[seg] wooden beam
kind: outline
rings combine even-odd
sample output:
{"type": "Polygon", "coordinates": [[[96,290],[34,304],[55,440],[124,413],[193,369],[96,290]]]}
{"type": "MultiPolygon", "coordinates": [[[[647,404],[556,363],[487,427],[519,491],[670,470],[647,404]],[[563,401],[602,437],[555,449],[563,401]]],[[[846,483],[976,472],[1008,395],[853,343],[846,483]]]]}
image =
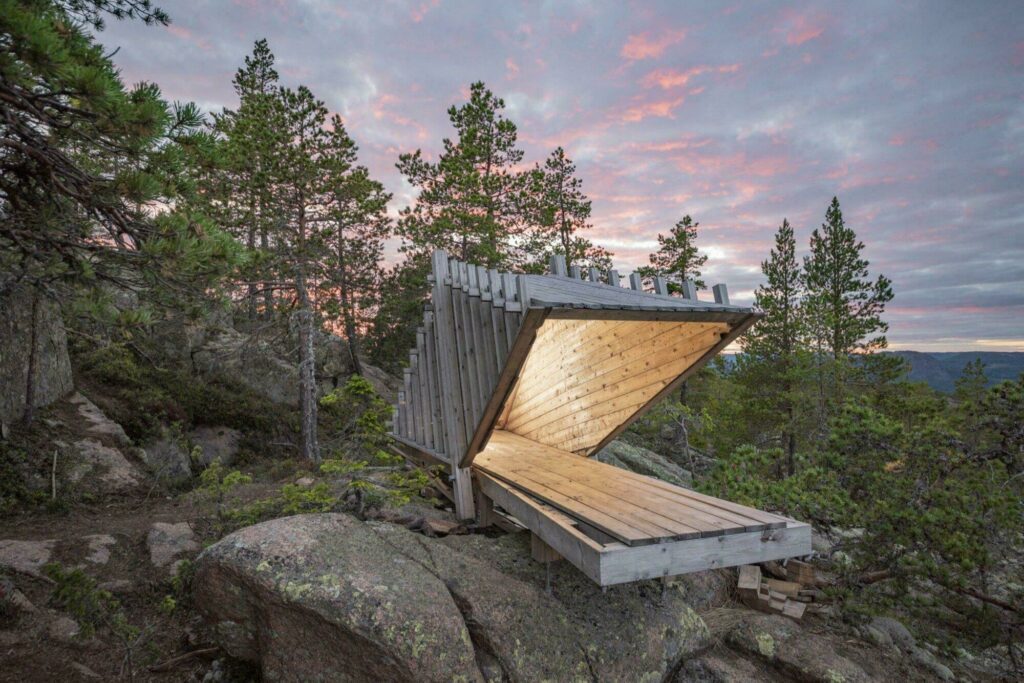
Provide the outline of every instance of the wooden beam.
{"type": "MultiPolygon", "coordinates": [[[[548,316],[552,319],[642,321],[653,322],[659,321],[680,322],[724,322],[737,325],[747,319],[751,314],[749,310],[715,310],[710,308],[699,310],[651,310],[567,308],[552,307],[548,316]]],[[[759,318],[764,316],[755,314],[759,318]]]]}
{"type": "Polygon", "coordinates": [[[612,269],[607,272],[607,276],[608,284],[613,287],[620,287],[620,276],[617,270],[612,269]]]}
{"type": "Polygon", "coordinates": [[[588,278],[590,282],[597,283],[601,283],[600,273],[599,269],[595,267],[590,267],[588,271],[588,278]]]}
{"type": "Polygon", "coordinates": [[[729,297],[726,284],[721,283],[713,286],[713,292],[715,303],[723,305],[729,305],[729,297]]]}
{"type": "Polygon", "coordinates": [[[642,279],[638,273],[634,272],[630,274],[629,282],[632,289],[639,292],[643,292],[643,288],[642,279]]]}
{"type": "Polygon", "coordinates": [[[689,300],[696,300],[698,299],[696,283],[691,279],[687,279],[682,284],[682,298],[689,300]]]}
{"type": "Polygon", "coordinates": [[[549,268],[550,274],[557,276],[566,277],[567,275],[567,269],[565,256],[560,254],[552,254],[549,261],[549,268]]]}

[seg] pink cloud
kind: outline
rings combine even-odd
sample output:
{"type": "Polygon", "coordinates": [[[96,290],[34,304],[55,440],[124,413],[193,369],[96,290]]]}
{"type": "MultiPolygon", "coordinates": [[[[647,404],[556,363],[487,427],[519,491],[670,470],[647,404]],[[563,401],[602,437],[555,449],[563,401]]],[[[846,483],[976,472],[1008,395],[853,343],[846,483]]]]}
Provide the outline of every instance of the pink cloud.
{"type": "Polygon", "coordinates": [[[708,72],[721,73],[734,73],[739,70],[740,64],[716,66],[701,65],[681,71],[670,69],[660,69],[650,72],[641,80],[641,84],[648,88],[657,86],[663,89],[670,89],[686,85],[695,77],[708,72]]]}
{"type": "Polygon", "coordinates": [[[511,58],[507,58],[505,62],[506,72],[506,80],[513,80],[518,77],[520,72],[520,68],[516,62],[511,58]]]}
{"type": "Polygon", "coordinates": [[[890,137],[888,144],[891,146],[903,146],[906,142],[906,137],[900,134],[895,134],[890,137]]]}
{"type": "Polygon", "coordinates": [[[426,0],[411,11],[410,17],[414,23],[420,23],[429,12],[439,6],[441,0],[426,0]]]}
{"type": "Polygon", "coordinates": [[[636,105],[628,107],[625,111],[618,115],[619,120],[623,122],[639,122],[647,118],[653,117],[658,118],[673,118],[673,113],[684,101],[684,97],[679,97],[674,99],[640,103],[636,105]]]}
{"type": "Polygon", "coordinates": [[[660,56],[669,46],[679,43],[685,38],[686,33],[683,29],[675,31],[663,31],[656,36],[652,36],[650,32],[630,35],[620,51],[621,56],[631,61],[643,60],[660,56]]]}
{"type": "Polygon", "coordinates": [[[786,44],[792,46],[799,46],[818,38],[824,33],[826,26],[825,19],[817,13],[811,14],[801,14],[789,9],[783,12],[781,25],[776,29],[784,34],[786,44]]]}

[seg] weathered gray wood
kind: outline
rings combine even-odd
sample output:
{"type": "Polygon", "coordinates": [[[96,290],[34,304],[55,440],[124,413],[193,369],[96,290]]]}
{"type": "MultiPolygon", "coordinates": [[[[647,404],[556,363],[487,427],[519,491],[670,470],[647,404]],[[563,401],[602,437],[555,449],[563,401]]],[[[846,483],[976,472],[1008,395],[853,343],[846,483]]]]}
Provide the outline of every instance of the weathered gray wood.
{"type": "Polygon", "coordinates": [[[575,528],[573,519],[547,505],[533,499],[501,481],[478,472],[478,478],[483,492],[499,506],[522,522],[550,546],[595,582],[600,583],[600,562],[599,557],[602,547],[575,528]]]}
{"type": "Polygon", "coordinates": [[[488,351],[491,347],[484,333],[482,318],[481,299],[476,267],[468,264],[462,264],[463,280],[468,286],[464,291],[469,315],[467,332],[472,337],[472,356],[470,365],[474,372],[472,388],[475,397],[473,418],[467,438],[471,436],[481,415],[489,393],[487,366],[489,362],[488,351]]]}
{"type": "Polygon", "coordinates": [[[616,288],[620,287],[620,276],[617,270],[612,269],[607,272],[607,279],[609,285],[616,288]]]}
{"type": "Polygon", "coordinates": [[[405,414],[406,398],[404,389],[400,389],[397,393],[397,400],[395,414],[395,422],[393,428],[396,434],[406,436],[405,431],[405,414]]]}
{"type": "Polygon", "coordinates": [[[404,418],[403,433],[411,438],[415,439],[412,400],[412,389],[411,370],[407,367],[403,372],[403,386],[405,399],[404,418]]]}
{"type": "Polygon", "coordinates": [[[713,291],[714,299],[717,304],[728,305],[730,304],[728,292],[726,284],[722,283],[713,286],[713,291]]]}
{"type": "Polygon", "coordinates": [[[504,302],[505,310],[515,312],[522,311],[524,307],[529,305],[529,301],[525,302],[518,301],[518,293],[516,285],[516,276],[510,273],[502,273],[502,289],[504,297],[504,302]]]}
{"type": "Polygon", "coordinates": [[[793,522],[787,528],[715,537],[692,539],[661,544],[631,547],[617,544],[604,545],[599,556],[600,572],[599,584],[603,586],[711,569],[758,563],[809,554],[811,550],[811,533],[809,525],[793,522]]]}
{"type": "Polygon", "coordinates": [[[682,282],[682,291],[681,295],[683,299],[690,300],[696,300],[698,299],[696,283],[691,278],[682,282]]]}
{"type": "Polygon", "coordinates": [[[635,272],[630,274],[630,285],[633,290],[639,292],[643,292],[643,285],[641,276],[635,272]]]}
{"type": "Polygon", "coordinates": [[[417,369],[419,390],[417,399],[419,403],[418,409],[423,437],[422,444],[434,449],[434,431],[433,427],[434,421],[430,409],[430,394],[428,378],[425,337],[425,328],[418,328],[416,337],[418,365],[417,369]]]}
{"type": "Polygon", "coordinates": [[[432,444],[428,444],[432,450],[443,453],[447,450],[444,435],[444,425],[439,402],[440,393],[437,372],[438,363],[434,331],[433,310],[427,310],[424,317],[424,354],[427,383],[427,392],[428,412],[431,417],[431,426],[433,438],[432,444]]]}
{"type": "Polygon", "coordinates": [[[588,277],[590,282],[597,283],[601,282],[600,272],[598,268],[594,267],[590,267],[588,270],[588,277]]]}
{"type": "Polygon", "coordinates": [[[664,296],[668,296],[669,294],[667,279],[662,276],[656,276],[654,279],[654,285],[655,293],[664,296]]]}
{"type": "Polygon", "coordinates": [[[452,468],[452,485],[457,515],[464,520],[474,516],[474,503],[472,495],[472,484],[470,472],[456,466],[467,444],[463,419],[463,413],[458,404],[462,402],[460,382],[458,378],[459,357],[456,343],[451,288],[445,283],[449,276],[448,258],[444,251],[436,250],[432,256],[434,281],[432,298],[434,305],[436,339],[438,346],[440,398],[444,416],[446,436],[446,446],[452,450],[444,452],[452,468]]]}
{"type": "Polygon", "coordinates": [[[499,368],[503,366],[508,353],[509,346],[506,328],[504,309],[504,296],[502,292],[501,278],[497,270],[492,269],[487,272],[492,299],[491,316],[495,347],[499,368]]]}
{"type": "Polygon", "coordinates": [[[565,256],[560,254],[553,254],[549,260],[549,268],[550,274],[557,276],[566,277],[567,275],[567,269],[565,256]]]}
{"type": "Polygon", "coordinates": [[[410,404],[413,428],[412,434],[415,441],[426,444],[424,418],[422,411],[423,402],[421,396],[421,389],[419,379],[419,355],[418,350],[410,352],[410,385],[411,399],[410,404]]]}
{"type": "Polygon", "coordinates": [[[569,269],[569,274],[572,279],[578,280],[582,280],[582,270],[580,266],[576,265],[572,265],[569,269]]]}

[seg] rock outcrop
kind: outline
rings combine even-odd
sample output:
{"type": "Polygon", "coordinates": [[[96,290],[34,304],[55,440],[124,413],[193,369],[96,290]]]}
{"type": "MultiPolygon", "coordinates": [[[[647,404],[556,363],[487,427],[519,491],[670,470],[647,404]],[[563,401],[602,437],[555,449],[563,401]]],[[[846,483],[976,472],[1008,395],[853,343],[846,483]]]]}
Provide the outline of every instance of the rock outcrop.
{"type": "Polygon", "coordinates": [[[645,448],[633,445],[621,440],[615,440],[610,443],[595,456],[599,461],[687,488],[692,488],[693,478],[691,473],[663,456],[645,448]]]}
{"type": "Polygon", "coordinates": [[[34,347],[33,407],[46,406],[70,392],[73,387],[72,371],[67,348],[66,335],[58,306],[48,299],[25,288],[19,288],[5,295],[0,295],[0,388],[0,422],[9,425],[21,419],[27,406],[28,371],[34,347]]]}
{"type": "Polygon", "coordinates": [[[204,551],[197,560],[195,603],[206,617],[219,643],[233,656],[258,663],[266,680],[428,681],[543,680],[668,681],[689,658],[709,644],[709,632],[701,619],[686,603],[679,585],[646,582],[612,588],[604,593],[563,561],[550,567],[551,592],[547,592],[545,568],[529,559],[527,534],[506,535],[496,540],[477,535],[430,539],[385,522],[365,523],[339,513],[282,518],[237,531],[204,551]]]}

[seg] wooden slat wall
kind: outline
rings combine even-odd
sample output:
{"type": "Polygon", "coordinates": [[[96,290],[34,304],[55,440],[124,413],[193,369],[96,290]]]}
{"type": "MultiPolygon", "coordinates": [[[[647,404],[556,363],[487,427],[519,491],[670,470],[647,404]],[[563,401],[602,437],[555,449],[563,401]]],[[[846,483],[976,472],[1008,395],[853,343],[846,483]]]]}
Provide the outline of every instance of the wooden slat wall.
{"type": "Polygon", "coordinates": [[[603,438],[715,346],[731,327],[725,323],[618,321],[548,319],[538,331],[536,340],[521,374],[514,397],[499,426],[513,433],[556,448],[588,455],[603,438]]]}
{"type": "Polygon", "coordinates": [[[458,515],[465,520],[475,515],[469,468],[460,466],[498,384],[499,378],[522,324],[525,309],[521,300],[521,276],[491,271],[457,261],[438,250],[432,257],[432,296],[424,314],[424,324],[416,332],[416,346],[410,353],[409,366],[405,369],[394,419],[394,433],[428,452],[442,454],[452,467],[453,491],[458,515]]]}

